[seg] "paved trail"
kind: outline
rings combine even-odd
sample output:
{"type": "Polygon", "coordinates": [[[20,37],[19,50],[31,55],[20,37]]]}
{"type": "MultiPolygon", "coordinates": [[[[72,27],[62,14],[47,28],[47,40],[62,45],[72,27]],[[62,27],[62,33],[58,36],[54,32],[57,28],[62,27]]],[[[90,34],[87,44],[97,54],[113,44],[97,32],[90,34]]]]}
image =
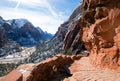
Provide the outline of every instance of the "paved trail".
{"type": "Polygon", "coordinates": [[[70,71],[73,75],[70,77],[69,78],[65,78],[63,81],[120,81],[120,73],[117,72],[112,70],[106,69],[97,68],[92,66],[89,62],[89,58],[88,57],[85,57],[81,58],[82,59],[76,61],[69,67],[70,71]]]}

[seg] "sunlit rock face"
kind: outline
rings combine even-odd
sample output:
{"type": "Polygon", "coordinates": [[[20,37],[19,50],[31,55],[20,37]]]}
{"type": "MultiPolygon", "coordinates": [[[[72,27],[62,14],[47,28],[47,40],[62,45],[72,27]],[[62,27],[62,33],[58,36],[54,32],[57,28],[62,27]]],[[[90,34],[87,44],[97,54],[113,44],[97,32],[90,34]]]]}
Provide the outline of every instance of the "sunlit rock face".
{"type": "Polygon", "coordinates": [[[84,41],[86,47],[90,52],[90,59],[91,63],[97,66],[106,67],[118,70],[120,71],[119,69],[120,61],[119,55],[120,53],[120,34],[120,1],[118,0],[113,0],[115,1],[109,0],[83,0],[82,8],[83,7],[82,21],[85,22],[82,24],[84,24],[82,28],[83,30],[82,40],[84,41]]]}

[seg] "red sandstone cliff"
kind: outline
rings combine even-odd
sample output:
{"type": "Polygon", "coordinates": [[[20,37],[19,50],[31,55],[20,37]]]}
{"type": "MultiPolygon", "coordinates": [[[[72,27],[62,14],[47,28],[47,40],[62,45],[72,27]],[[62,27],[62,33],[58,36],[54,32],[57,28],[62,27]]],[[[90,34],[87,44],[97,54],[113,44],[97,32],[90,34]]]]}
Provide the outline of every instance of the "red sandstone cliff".
{"type": "Polygon", "coordinates": [[[90,59],[91,63],[97,66],[99,66],[111,68],[117,70],[119,70],[120,61],[119,56],[120,45],[119,41],[120,31],[120,11],[120,1],[118,0],[113,1],[109,0],[83,0],[82,7],[82,14],[81,19],[80,19],[75,23],[74,24],[71,28],[67,33],[64,40],[63,48],[66,50],[66,48],[70,48],[72,51],[78,49],[80,50],[82,45],[82,42],[84,42],[86,48],[90,53],[90,59]]]}
{"type": "Polygon", "coordinates": [[[119,54],[120,46],[120,38],[119,40],[120,32],[120,1],[118,0],[113,0],[115,1],[109,0],[83,0],[83,5],[82,3],[83,8],[83,12],[82,19],[85,24],[82,28],[83,32],[82,39],[84,42],[86,47],[90,52],[90,59],[91,63],[97,66],[99,66],[111,68],[120,71],[120,66],[119,68],[120,62],[119,54]]]}

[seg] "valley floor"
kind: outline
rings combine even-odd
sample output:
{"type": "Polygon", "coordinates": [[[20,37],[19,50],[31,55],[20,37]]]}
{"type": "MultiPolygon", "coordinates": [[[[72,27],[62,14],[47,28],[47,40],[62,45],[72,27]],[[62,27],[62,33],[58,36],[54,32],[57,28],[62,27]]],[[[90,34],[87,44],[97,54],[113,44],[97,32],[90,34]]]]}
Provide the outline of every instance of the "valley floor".
{"type": "Polygon", "coordinates": [[[14,53],[14,54],[3,57],[0,58],[0,64],[12,63],[16,63],[22,60],[24,60],[24,59],[29,57],[36,49],[35,47],[28,47],[30,48],[25,48],[20,52],[14,53]]]}
{"type": "Polygon", "coordinates": [[[84,57],[79,60],[77,60],[69,67],[71,74],[74,74],[72,76],[64,79],[63,81],[120,81],[120,73],[117,72],[112,70],[106,69],[97,68],[93,66],[89,63],[89,58],[88,57],[84,57]]]}

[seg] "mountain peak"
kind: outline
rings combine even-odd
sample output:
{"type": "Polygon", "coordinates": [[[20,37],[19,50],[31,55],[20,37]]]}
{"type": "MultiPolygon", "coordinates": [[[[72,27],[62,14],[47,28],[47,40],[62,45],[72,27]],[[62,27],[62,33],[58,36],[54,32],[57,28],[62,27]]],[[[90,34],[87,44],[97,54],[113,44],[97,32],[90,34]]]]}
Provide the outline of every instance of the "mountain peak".
{"type": "MultiPolygon", "coordinates": [[[[16,19],[8,20],[8,22],[10,22],[12,24],[16,25],[16,27],[20,28],[26,24],[26,23],[30,23],[27,19],[26,19],[20,18],[22,19],[16,19]]],[[[32,25],[33,24],[31,24],[31,25],[32,25]]]]}
{"type": "Polygon", "coordinates": [[[40,28],[37,27],[37,28],[32,25],[32,23],[26,19],[22,18],[19,19],[12,19],[5,21],[1,21],[4,23],[1,24],[6,31],[6,32],[8,39],[10,39],[17,42],[18,43],[23,46],[26,45],[35,45],[39,43],[40,41],[44,41],[51,38],[53,36],[49,36],[51,35],[45,32],[40,28]]]}

